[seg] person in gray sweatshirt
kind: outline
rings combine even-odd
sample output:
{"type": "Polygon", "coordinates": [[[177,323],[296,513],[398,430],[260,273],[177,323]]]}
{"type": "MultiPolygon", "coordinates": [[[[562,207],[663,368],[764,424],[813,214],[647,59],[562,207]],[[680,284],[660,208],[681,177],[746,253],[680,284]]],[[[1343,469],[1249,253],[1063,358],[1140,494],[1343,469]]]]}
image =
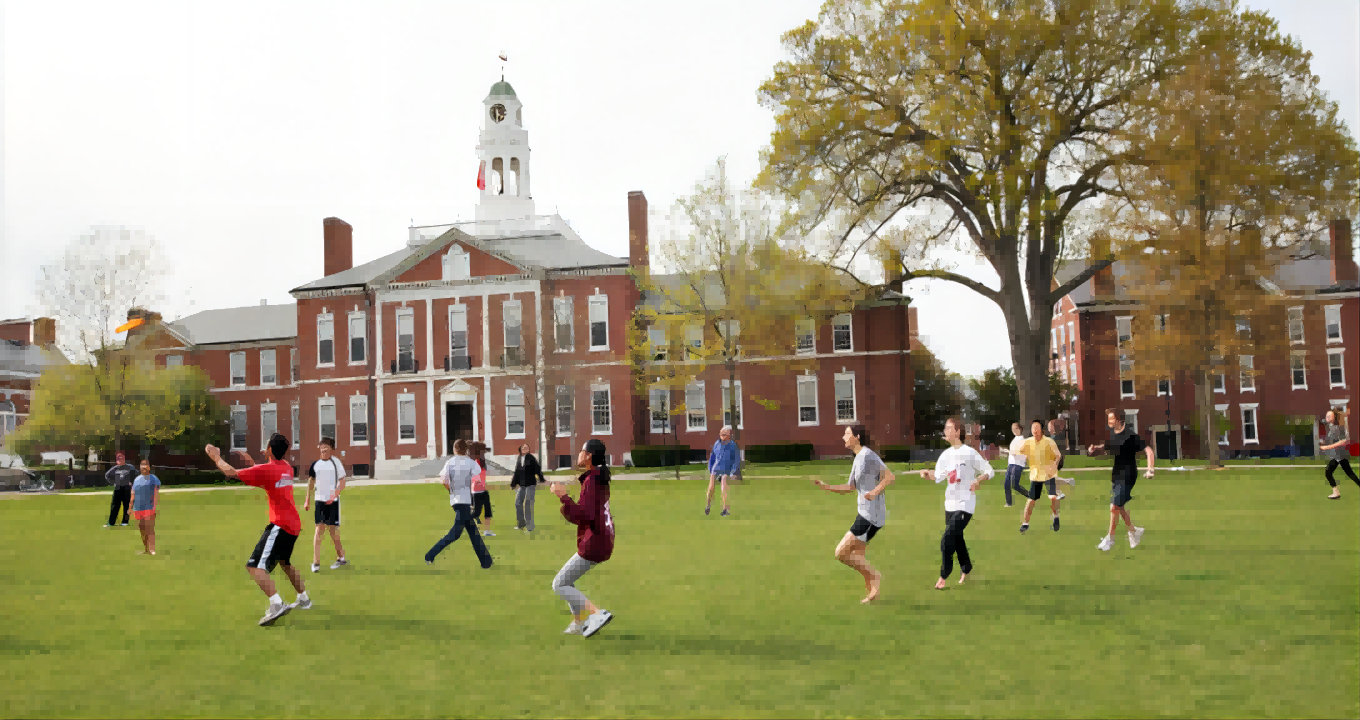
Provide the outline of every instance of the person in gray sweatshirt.
{"type": "Polygon", "coordinates": [[[120,452],[116,456],[116,464],[106,472],[105,480],[114,486],[108,522],[104,527],[114,526],[116,521],[119,507],[121,506],[123,515],[121,525],[126,527],[129,523],[129,510],[132,497],[132,488],[133,482],[138,475],[137,469],[127,463],[124,453],[120,452]]]}
{"type": "Polygon", "coordinates": [[[449,492],[450,504],[455,512],[455,523],[448,533],[435,544],[425,555],[425,564],[433,564],[435,558],[449,545],[456,541],[466,531],[482,567],[486,569],[492,566],[493,560],[477,528],[471,512],[472,495],[471,490],[472,477],[481,471],[480,465],[467,455],[469,445],[466,440],[460,439],[454,443],[455,455],[446,464],[440,475],[441,481],[449,492]]]}

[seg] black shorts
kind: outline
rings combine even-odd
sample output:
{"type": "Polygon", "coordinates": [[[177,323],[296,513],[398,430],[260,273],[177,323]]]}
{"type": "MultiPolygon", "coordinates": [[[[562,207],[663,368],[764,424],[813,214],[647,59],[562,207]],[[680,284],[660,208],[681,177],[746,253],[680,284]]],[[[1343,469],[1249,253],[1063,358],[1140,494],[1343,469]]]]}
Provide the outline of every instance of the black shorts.
{"type": "Polygon", "coordinates": [[[858,513],[856,518],[850,529],[850,533],[858,539],[867,544],[876,534],[881,528],[872,524],[869,520],[858,513]]]}
{"type": "Polygon", "coordinates": [[[340,501],[337,499],[330,503],[317,502],[314,511],[314,521],[316,525],[323,525],[338,526],[341,524],[340,515],[340,501]]]}
{"type": "Polygon", "coordinates": [[[1030,486],[1030,499],[1038,499],[1042,491],[1046,489],[1048,497],[1053,498],[1057,497],[1056,479],[1051,479],[1041,482],[1035,482],[1031,481],[1030,486]]]}
{"type": "Polygon", "coordinates": [[[1116,477],[1112,486],[1111,499],[1111,505],[1118,507],[1122,507],[1133,498],[1131,493],[1136,482],[1136,476],[1124,478],[1116,477]]]}
{"type": "Polygon", "coordinates": [[[492,510],[489,491],[472,492],[472,518],[477,519],[481,517],[481,510],[485,511],[485,517],[488,519],[492,518],[492,510]]]}
{"type": "Polygon", "coordinates": [[[270,523],[266,527],[247,563],[247,568],[262,568],[271,573],[277,564],[291,566],[291,555],[293,551],[297,536],[286,532],[280,527],[270,523]]]}

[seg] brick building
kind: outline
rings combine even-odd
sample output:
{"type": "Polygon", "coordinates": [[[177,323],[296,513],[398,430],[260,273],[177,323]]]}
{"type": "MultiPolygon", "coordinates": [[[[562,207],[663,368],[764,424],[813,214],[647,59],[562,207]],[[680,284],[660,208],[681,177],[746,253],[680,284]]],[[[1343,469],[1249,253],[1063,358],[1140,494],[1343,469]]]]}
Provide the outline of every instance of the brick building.
{"type": "MultiPolygon", "coordinates": [[[[1230,370],[1214,379],[1215,409],[1226,416],[1232,428],[1218,440],[1224,456],[1268,455],[1279,446],[1294,444],[1304,456],[1314,454],[1319,443],[1318,422],[1329,407],[1349,408],[1360,374],[1360,355],[1355,347],[1360,329],[1360,288],[1349,222],[1332,224],[1328,256],[1297,257],[1275,269],[1271,280],[1289,301],[1281,324],[1289,334],[1289,355],[1276,357],[1241,357],[1230,360],[1230,370]],[[1284,429],[1286,418],[1310,421],[1313,430],[1295,435],[1284,429]]],[[[1182,373],[1169,381],[1157,381],[1154,395],[1137,380],[1137,359],[1125,365],[1121,376],[1119,345],[1131,336],[1134,305],[1125,299],[1123,263],[1116,263],[1055,304],[1051,328],[1053,370],[1080,388],[1078,400],[1068,413],[1073,442],[1083,447],[1105,438],[1104,409],[1118,406],[1127,412],[1130,424],[1156,445],[1159,459],[1198,456],[1200,439],[1194,433],[1196,411],[1192,376],[1182,373]]],[[[1351,437],[1357,437],[1356,420],[1347,420],[1351,437]]],[[[1059,284],[1072,275],[1059,274],[1059,284]]]]}
{"type": "Polygon", "coordinates": [[[0,320],[0,453],[5,450],[5,438],[24,422],[28,415],[34,383],[46,367],[55,364],[67,364],[68,360],[56,347],[56,321],[51,318],[0,320]]]}

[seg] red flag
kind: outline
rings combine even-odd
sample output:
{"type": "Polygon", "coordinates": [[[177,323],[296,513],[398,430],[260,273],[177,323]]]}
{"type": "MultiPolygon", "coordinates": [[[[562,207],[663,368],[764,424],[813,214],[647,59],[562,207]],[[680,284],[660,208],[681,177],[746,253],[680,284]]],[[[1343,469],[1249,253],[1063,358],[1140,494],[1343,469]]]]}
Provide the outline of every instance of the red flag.
{"type": "Polygon", "coordinates": [[[477,187],[480,191],[485,189],[485,182],[484,175],[485,163],[484,161],[479,165],[479,169],[477,179],[477,187]]]}

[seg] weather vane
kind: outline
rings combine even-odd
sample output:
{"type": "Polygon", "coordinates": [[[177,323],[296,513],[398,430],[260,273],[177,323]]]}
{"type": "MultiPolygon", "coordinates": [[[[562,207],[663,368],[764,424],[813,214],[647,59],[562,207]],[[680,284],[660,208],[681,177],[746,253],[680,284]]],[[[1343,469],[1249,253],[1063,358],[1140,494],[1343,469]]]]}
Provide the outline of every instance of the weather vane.
{"type": "Polygon", "coordinates": [[[503,62],[502,69],[502,81],[504,81],[504,64],[508,59],[507,54],[502,51],[498,57],[503,62]]]}

